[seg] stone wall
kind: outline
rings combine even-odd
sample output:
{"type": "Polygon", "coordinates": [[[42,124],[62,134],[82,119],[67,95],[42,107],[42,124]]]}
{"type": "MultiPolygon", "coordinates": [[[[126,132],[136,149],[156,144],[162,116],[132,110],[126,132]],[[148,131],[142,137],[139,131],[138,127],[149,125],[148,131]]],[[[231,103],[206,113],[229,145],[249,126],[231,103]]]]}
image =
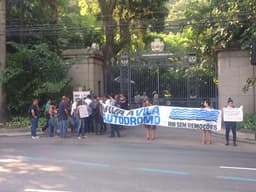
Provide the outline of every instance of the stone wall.
{"type": "Polygon", "coordinates": [[[253,75],[253,67],[250,63],[249,51],[233,50],[229,50],[225,51],[220,51],[218,54],[218,72],[219,84],[218,88],[219,94],[219,109],[223,108],[226,104],[229,97],[233,99],[236,106],[244,105],[244,113],[252,113],[254,110],[254,97],[252,89],[245,93],[243,91],[243,86],[245,85],[247,78],[252,77],[253,75]]]}
{"type": "Polygon", "coordinates": [[[75,87],[79,87],[83,86],[87,89],[86,90],[90,89],[95,95],[103,95],[103,84],[104,86],[103,79],[103,55],[100,51],[90,48],[86,49],[73,49],[65,50],[63,53],[64,58],[76,58],[76,62],[72,66],[69,71],[69,75],[72,79],[72,85],[75,87]]]}

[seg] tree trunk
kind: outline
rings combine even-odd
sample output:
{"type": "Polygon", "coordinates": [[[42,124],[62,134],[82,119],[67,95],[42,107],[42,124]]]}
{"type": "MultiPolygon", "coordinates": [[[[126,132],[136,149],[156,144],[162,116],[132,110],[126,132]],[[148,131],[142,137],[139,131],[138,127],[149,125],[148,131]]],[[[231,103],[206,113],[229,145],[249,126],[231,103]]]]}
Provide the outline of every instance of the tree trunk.
{"type": "MultiPolygon", "coordinates": [[[[5,69],[6,61],[6,4],[5,0],[0,0],[0,73],[5,69]]],[[[1,123],[6,121],[7,120],[7,116],[6,101],[6,95],[2,84],[0,81],[0,121],[1,123]]]]}
{"type": "Polygon", "coordinates": [[[24,42],[24,37],[23,30],[25,26],[24,17],[24,0],[20,0],[19,5],[19,10],[20,8],[19,15],[19,22],[20,28],[19,37],[19,41],[22,45],[24,42]]]}
{"type": "Polygon", "coordinates": [[[111,82],[113,79],[111,71],[112,58],[116,57],[115,56],[114,49],[114,41],[115,33],[117,25],[116,21],[113,18],[113,11],[116,5],[117,1],[118,0],[112,0],[108,1],[104,0],[99,0],[99,4],[103,15],[104,31],[106,38],[106,43],[103,50],[104,60],[104,90],[105,94],[108,94],[108,90],[110,90],[111,82]]]}

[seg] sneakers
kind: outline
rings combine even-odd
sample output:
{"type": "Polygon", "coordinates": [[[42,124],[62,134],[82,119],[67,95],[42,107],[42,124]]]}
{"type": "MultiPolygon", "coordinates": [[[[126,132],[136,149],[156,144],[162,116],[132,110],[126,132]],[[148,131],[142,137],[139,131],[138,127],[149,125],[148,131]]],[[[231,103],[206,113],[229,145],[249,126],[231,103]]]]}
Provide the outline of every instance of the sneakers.
{"type": "Polygon", "coordinates": [[[32,136],[32,139],[39,139],[41,137],[37,136],[32,136]]]}

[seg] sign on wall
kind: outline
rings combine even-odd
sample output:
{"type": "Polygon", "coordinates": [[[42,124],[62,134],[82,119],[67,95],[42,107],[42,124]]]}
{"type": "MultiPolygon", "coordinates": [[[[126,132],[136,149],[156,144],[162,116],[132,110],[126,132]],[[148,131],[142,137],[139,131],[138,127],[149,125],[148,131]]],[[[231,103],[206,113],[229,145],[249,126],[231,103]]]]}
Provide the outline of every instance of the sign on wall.
{"type": "Polygon", "coordinates": [[[78,99],[83,99],[87,97],[89,94],[90,96],[90,91],[74,91],[73,94],[73,101],[76,101],[78,99]]]}
{"type": "Polygon", "coordinates": [[[146,125],[153,125],[164,126],[174,128],[204,129],[210,130],[217,131],[221,130],[221,111],[213,109],[191,108],[182,107],[160,106],[152,106],[139,108],[130,110],[126,110],[113,106],[104,106],[103,118],[105,123],[129,126],[146,125]]]}

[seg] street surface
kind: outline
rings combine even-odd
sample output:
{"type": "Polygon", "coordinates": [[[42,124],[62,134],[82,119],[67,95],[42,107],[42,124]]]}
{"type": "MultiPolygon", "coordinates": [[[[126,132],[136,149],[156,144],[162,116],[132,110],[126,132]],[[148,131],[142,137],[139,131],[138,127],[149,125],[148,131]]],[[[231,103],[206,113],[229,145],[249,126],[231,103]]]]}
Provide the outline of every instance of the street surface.
{"type": "Polygon", "coordinates": [[[65,139],[58,138],[48,138],[43,136],[38,140],[32,140],[29,136],[11,137],[0,137],[0,191],[3,192],[168,192],[172,191],[187,192],[256,192],[256,148],[255,144],[238,143],[238,147],[229,146],[225,146],[224,138],[215,135],[213,145],[202,145],[200,138],[200,131],[196,130],[161,128],[157,129],[157,139],[154,141],[146,141],[144,137],[144,127],[126,129],[121,131],[122,138],[110,138],[106,135],[101,136],[89,135],[87,139],[79,140],[74,137],[65,139]]]}

